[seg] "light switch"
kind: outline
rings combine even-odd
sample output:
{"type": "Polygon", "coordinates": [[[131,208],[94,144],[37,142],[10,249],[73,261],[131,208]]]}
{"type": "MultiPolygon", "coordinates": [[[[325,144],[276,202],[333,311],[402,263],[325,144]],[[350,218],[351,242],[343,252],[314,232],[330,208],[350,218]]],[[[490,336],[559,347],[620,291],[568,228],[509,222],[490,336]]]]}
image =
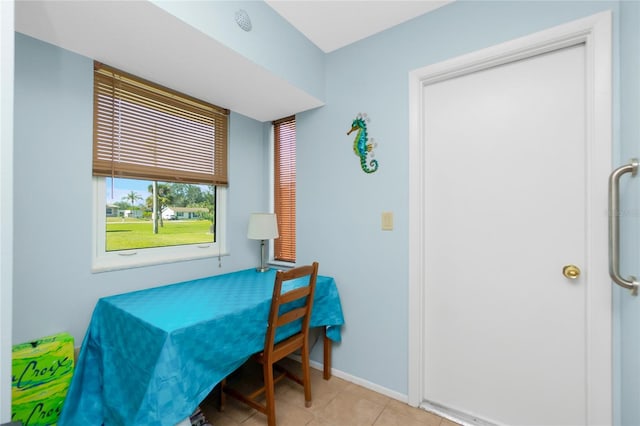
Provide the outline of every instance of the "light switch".
{"type": "Polygon", "coordinates": [[[393,230],[393,212],[382,212],[381,221],[381,229],[384,230],[393,230]]]}

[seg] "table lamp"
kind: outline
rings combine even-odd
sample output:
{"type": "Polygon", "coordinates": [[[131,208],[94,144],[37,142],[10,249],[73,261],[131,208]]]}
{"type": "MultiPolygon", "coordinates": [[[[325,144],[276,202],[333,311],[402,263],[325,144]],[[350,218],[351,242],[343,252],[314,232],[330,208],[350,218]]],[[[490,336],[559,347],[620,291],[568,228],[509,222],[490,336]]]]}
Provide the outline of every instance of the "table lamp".
{"type": "Polygon", "coordinates": [[[276,214],[270,213],[252,213],[249,220],[248,232],[247,237],[250,239],[261,240],[261,265],[255,269],[260,272],[265,272],[270,268],[265,265],[265,240],[279,238],[276,214]]]}

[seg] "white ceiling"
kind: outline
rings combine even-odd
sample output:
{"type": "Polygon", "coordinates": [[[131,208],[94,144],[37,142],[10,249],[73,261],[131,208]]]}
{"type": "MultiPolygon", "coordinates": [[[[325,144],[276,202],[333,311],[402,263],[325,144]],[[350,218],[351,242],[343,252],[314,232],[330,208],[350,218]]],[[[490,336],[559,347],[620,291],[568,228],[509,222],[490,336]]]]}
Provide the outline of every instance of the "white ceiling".
{"type": "Polygon", "coordinates": [[[438,1],[430,0],[295,0],[265,0],[272,8],[288,21],[324,52],[330,52],[436,9],[454,0],[447,0],[438,1]]]}
{"type": "MultiPolygon", "coordinates": [[[[146,79],[261,121],[269,121],[321,106],[322,102],[182,21],[148,1],[76,0],[17,0],[15,7],[15,29],[19,32],[102,62],[146,79]],[[223,86],[215,81],[224,81],[223,86]],[[203,50],[210,54],[202,55],[203,50]]],[[[270,0],[266,2],[288,20],[322,50],[328,52],[356,41],[439,7],[450,1],[384,1],[374,0],[340,1],[302,0],[289,1],[270,0]]]]}

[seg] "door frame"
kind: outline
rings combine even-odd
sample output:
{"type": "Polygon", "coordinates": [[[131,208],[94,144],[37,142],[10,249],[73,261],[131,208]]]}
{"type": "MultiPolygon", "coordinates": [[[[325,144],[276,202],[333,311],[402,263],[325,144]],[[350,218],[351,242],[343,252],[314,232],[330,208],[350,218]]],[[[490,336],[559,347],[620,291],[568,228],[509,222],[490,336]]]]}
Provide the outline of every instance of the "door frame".
{"type": "Polygon", "coordinates": [[[424,86],[559,49],[584,43],[586,58],[586,143],[587,199],[586,228],[591,231],[587,234],[586,251],[589,274],[586,283],[586,313],[587,425],[612,424],[612,330],[611,287],[608,272],[608,238],[607,185],[612,159],[612,12],[607,11],[429,66],[409,72],[409,226],[408,369],[408,404],[417,407],[424,403],[423,368],[425,341],[423,326],[424,310],[425,244],[424,237],[426,209],[423,134],[423,90],[424,86]]]}

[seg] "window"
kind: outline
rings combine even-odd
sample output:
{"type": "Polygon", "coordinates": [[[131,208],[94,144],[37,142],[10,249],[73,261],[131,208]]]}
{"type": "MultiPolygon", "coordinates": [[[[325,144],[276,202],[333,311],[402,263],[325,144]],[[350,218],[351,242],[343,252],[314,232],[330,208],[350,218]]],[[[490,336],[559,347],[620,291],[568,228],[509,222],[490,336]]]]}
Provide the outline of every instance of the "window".
{"type": "Polygon", "coordinates": [[[216,187],[203,185],[123,179],[106,178],[107,188],[112,187],[110,195],[108,189],[106,199],[105,248],[106,252],[157,247],[167,247],[188,244],[210,244],[215,242],[215,209],[216,187]]]}
{"type": "Polygon", "coordinates": [[[219,255],[224,251],[224,220],[227,177],[227,131],[228,111],[146,81],[96,62],[94,66],[94,140],[93,144],[94,206],[94,237],[95,249],[93,267],[95,271],[115,269],[219,255]]]}
{"type": "Polygon", "coordinates": [[[274,134],[274,210],[278,218],[279,238],[274,240],[274,260],[294,263],[296,259],[296,128],[295,117],[291,116],[273,122],[274,134]]]}

